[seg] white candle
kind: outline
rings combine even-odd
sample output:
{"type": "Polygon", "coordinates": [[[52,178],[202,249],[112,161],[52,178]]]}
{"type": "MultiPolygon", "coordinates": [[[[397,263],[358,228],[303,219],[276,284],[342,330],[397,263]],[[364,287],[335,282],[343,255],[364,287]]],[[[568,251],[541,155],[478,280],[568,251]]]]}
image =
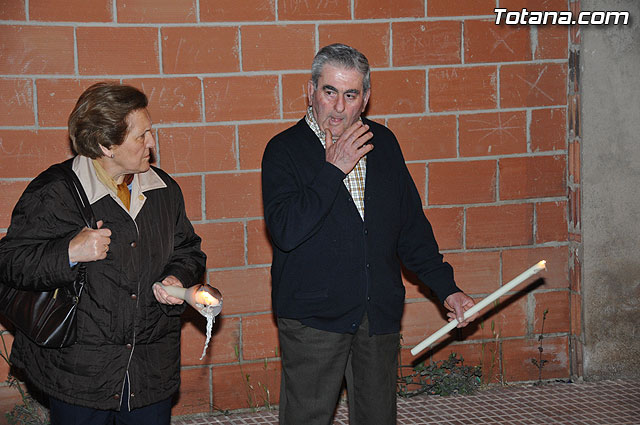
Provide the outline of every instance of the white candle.
{"type": "Polygon", "coordinates": [[[157,283],[158,285],[164,289],[167,293],[169,295],[182,300],[186,300],[186,294],[187,288],[174,286],[170,285],[164,285],[158,282],[157,283]]]}
{"type": "MultiPolygon", "coordinates": [[[[498,289],[476,304],[464,313],[464,320],[474,315],[504,294],[530,277],[541,271],[546,269],[546,261],[542,260],[509,282],[498,289]]],[[[417,345],[411,350],[411,354],[415,356],[429,346],[456,327],[459,323],[457,319],[454,319],[417,345]]]]}

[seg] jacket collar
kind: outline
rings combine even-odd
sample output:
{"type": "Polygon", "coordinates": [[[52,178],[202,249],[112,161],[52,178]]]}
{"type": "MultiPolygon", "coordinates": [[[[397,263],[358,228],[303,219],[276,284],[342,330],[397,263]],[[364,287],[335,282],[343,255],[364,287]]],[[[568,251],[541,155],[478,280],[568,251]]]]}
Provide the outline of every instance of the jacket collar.
{"type": "Polygon", "coordinates": [[[106,187],[98,178],[93,164],[90,158],[78,155],[74,158],[72,166],[73,171],[77,174],[85,192],[91,205],[106,196],[111,196],[134,220],[147,199],[143,192],[167,187],[164,182],[152,168],[145,172],[135,174],[131,186],[131,202],[130,209],[127,210],[115,193],[106,187]]]}

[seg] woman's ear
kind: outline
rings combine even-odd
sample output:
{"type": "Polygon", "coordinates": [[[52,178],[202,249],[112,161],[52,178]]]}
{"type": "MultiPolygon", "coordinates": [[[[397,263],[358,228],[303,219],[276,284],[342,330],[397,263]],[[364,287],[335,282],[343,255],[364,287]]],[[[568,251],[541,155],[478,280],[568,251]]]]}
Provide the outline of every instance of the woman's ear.
{"type": "Polygon", "coordinates": [[[109,158],[113,158],[114,156],[113,151],[110,149],[102,145],[100,145],[100,147],[104,156],[109,158]]]}

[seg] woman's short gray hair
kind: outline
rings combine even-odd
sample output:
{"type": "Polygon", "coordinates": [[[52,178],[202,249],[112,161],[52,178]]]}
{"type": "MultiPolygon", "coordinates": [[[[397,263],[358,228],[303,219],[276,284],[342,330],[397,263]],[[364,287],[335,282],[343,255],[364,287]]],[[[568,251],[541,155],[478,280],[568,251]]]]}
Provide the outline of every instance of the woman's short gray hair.
{"type": "Polygon", "coordinates": [[[128,118],[130,113],[147,107],[148,101],[146,95],[134,87],[110,82],[101,82],[91,86],[80,96],[68,120],[68,130],[73,149],[77,154],[94,159],[101,157],[103,153],[100,146],[108,148],[114,145],[119,145],[123,143],[128,132],[128,118]]]}
{"type": "Polygon", "coordinates": [[[318,83],[323,67],[327,64],[335,66],[343,67],[347,69],[354,69],[360,72],[363,76],[363,92],[368,92],[370,88],[370,68],[367,58],[359,51],[347,45],[336,43],[324,47],[320,49],[314,58],[311,70],[311,77],[315,88],[318,89],[318,83]]]}

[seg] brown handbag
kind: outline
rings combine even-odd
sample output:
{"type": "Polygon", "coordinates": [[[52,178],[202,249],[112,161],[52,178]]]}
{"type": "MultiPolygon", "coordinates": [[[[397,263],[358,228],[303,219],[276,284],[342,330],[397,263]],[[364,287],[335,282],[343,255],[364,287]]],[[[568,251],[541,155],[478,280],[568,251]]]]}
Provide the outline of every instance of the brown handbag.
{"type": "MultiPolygon", "coordinates": [[[[87,281],[86,265],[80,262],[75,280],[67,285],[48,291],[19,290],[4,283],[0,284],[0,313],[12,322],[14,326],[34,342],[42,347],[53,348],[60,348],[72,345],[76,340],[76,315],[80,296],[87,281]]],[[[63,163],[54,165],[50,169],[63,175],[71,191],[87,227],[96,229],[96,221],[88,199],[77,176],[70,167],[63,163]]]]}

